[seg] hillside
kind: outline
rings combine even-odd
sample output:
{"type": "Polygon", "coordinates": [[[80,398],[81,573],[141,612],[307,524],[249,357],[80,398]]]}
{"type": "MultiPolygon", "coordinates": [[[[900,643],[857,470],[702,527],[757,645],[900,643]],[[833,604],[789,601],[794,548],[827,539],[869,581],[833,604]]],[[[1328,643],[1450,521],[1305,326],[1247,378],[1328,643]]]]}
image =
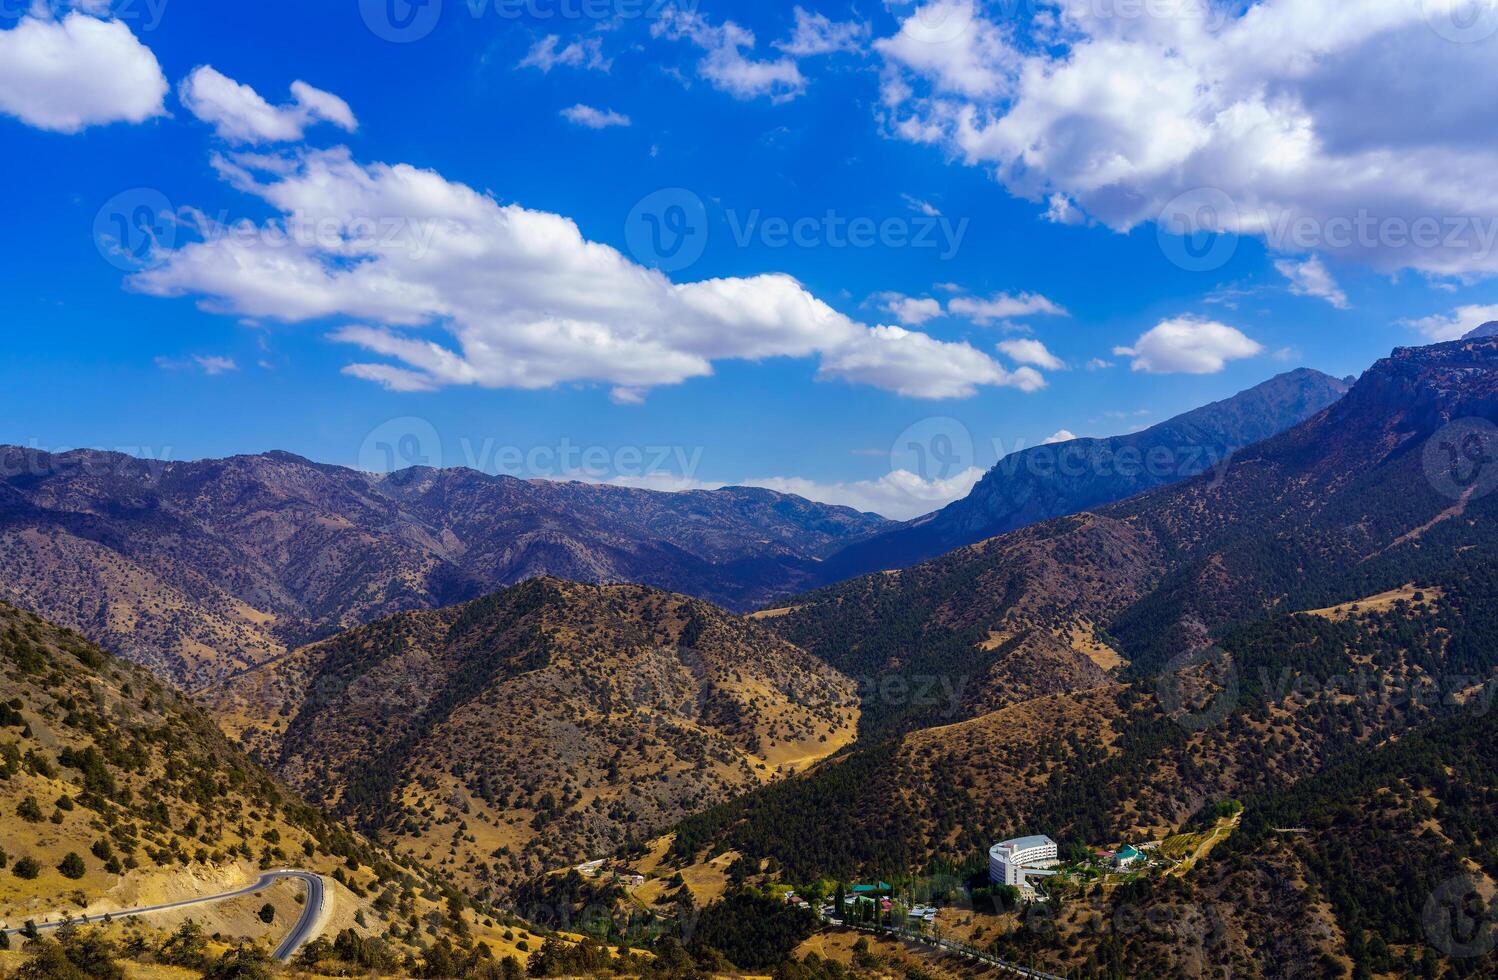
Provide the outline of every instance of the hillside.
{"type": "Polygon", "coordinates": [[[858,716],[854,683],[763,629],[699,601],[638,586],[595,586],[541,578],[456,607],[397,615],[307,647],[226,683],[210,694],[214,713],[260,758],[309,796],[354,817],[402,851],[449,869],[471,887],[504,893],[523,876],[610,853],[705,807],[808,765],[851,741],[858,716]]]}
{"type": "Polygon", "coordinates": [[[530,481],[460,469],[414,468],[383,476],[318,464],[283,452],[192,462],[161,462],[87,450],[55,455],[7,446],[0,452],[0,597],[79,631],[183,687],[198,688],[336,631],[400,611],[449,605],[524,579],[547,574],[591,582],[633,581],[695,595],[731,608],[749,608],[789,589],[809,586],[818,558],[847,541],[888,525],[882,518],[753,488],[667,493],[591,484],[530,481]]]}
{"type": "Polygon", "coordinates": [[[1078,439],[1028,448],[1006,456],[963,498],[938,511],[885,530],[844,547],[829,556],[820,571],[821,582],[830,583],[870,572],[904,568],[953,550],[1037,522],[1095,508],[1220,467],[1236,451],[1293,427],[1331,405],[1347,391],[1348,383],[1312,370],[1302,368],[1276,377],[1229,398],[1196,409],[1135,433],[1104,439],[1078,439]]]}
{"type": "Polygon", "coordinates": [[[1488,909],[1498,886],[1498,861],[1490,844],[1498,830],[1498,719],[1489,711],[1440,720],[1399,740],[1356,752],[1347,760],[1288,788],[1247,797],[1242,826],[1188,878],[1138,882],[1136,886],[1072,901],[1054,914],[1037,916],[992,943],[997,954],[1040,964],[1052,972],[1081,971],[1093,976],[1180,975],[1289,976],[1490,976],[1498,967],[1498,930],[1488,909]]]}
{"type": "MultiPolygon", "coordinates": [[[[432,957],[495,962],[507,955],[526,960],[518,936],[539,950],[542,939],[521,924],[472,909],[459,893],[313,809],[233,746],[198,709],[139,668],[111,657],[76,634],[0,603],[0,827],[0,925],[9,928],[228,892],[252,884],[265,869],[299,868],[323,875],[326,903],[321,929],[328,944],[346,930],[391,974],[421,969],[432,957]]],[[[241,941],[265,952],[282,939],[301,914],[302,886],[279,882],[255,896],[84,930],[110,938],[127,958],[200,970],[241,941]],[[171,936],[191,918],[205,934],[190,942],[171,936]],[[267,904],[276,910],[269,923],[260,914],[267,904]]],[[[337,960],[330,947],[314,944],[311,955],[337,960]]],[[[5,955],[21,961],[18,948],[5,955]]]]}
{"type": "MultiPolygon", "coordinates": [[[[1037,831],[1079,844],[1159,838],[1218,800],[1283,793],[1391,739],[1487,709],[1498,680],[1498,508],[1483,466],[1498,455],[1484,439],[1498,413],[1498,341],[1483,339],[1398,351],[1369,370],[1340,403],[1301,426],[1240,453],[1220,479],[1202,477],[1100,510],[1025,528],[893,575],[875,575],[797,598],[764,623],[844,669],[875,668],[889,681],[866,689],[864,742],[833,762],[687,820],[677,828],[671,860],[682,867],[726,851],[774,861],[788,879],[898,875],[931,866],[967,866],[995,839],[1037,831]],[[1082,626],[1125,660],[1108,682],[993,707],[1011,692],[988,684],[1025,632],[1075,635],[1082,626]],[[911,714],[908,699],[888,697],[931,675],[964,695],[949,711],[911,714]],[[1451,471],[1451,448],[1478,465],[1451,471]]],[[[1229,888],[1217,900],[1245,913],[1244,899],[1229,888]]]]}
{"type": "MultiPolygon", "coordinates": [[[[970,717],[1001,702],[1029,696],[984,681],[1034,633],[1064,638],[1080,655],[1147,675],[1232,623],[1276,611],[1317,608],[1394,589],[1449,564],[1457,549],[1485,542],[1494,504],[1491,496],[1452,486],[1441,468],[1448,424],[1457,419],[1498,417],[1498,338],[1397,350],[1366,372],[1344,399],[1296,428],[1239,452],[1223,471],[1159,489],[1099,510],[1033,525],[900,572],[867,576],[788,600],[765,624],[848,673],[930,678],[966,691],[963,702],[944,716],[898,704],[866,704],[865,725],[901,730],[970,717]]],[[[1049,676],[1079,687],[1097,683],[1062,660],[1049,676]]]]}

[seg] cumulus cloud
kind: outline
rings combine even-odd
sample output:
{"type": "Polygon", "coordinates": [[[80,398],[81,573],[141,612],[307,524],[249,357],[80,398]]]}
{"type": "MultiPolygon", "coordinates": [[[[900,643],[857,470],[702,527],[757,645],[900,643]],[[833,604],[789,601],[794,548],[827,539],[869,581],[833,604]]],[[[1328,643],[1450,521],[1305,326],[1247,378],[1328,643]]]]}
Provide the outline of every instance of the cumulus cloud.
{"type": "Polygon", "coordinates": [[[922,298],[907,296],[897,292],[883,292],[870,297],[879,304],[879,308],[893,316],[902,324],[908,326],[919,325],[943,314],[941,303],[937,300],[927,297],[922,298]]]}
{"type": "Polygon", "coordinates": [[[1079,438],[1076,434],[1064,428],[1054,433],[1043,440],[1042,444],[1047,445],[1055,444],[1072,441],[1079,438]]]}
{"type": "Polygon", "coordinates": [[[1263,237],[1278,253],[1343,255],[1389,272],[1409,268],[1437,275],[1470,276],[1498,273],[1498,152],[1486,120],[1498,74],[1491,44],[1453,43],[1436,26],[1458,28],[1472,12],[1469,0],[1369,0],[1359,3],[1289,0],[1222,3],[1101,5],[1087,0],[1057,0],[1040,16],[997,23],[971,0],[930,0],[909,11],[893,36],[873,42],[884,58],[883,117],[895,136],[932,145],[993,174],[1010,192],[1043,205],[1052,221],[1095,220],[1119,232],[1159,220],[1166,235],[1208,229],[1263,237]],[[1171,205],[1181,194],[1207,189],[1216,201],[1211,209],[1171,205]]]}
{"type": "Polygon", "coordinates": [[[273,107],[251,87],[237,82],[205,64],[196,69],[180,84],[179,99],[199,119],[212,125],[220,138],[233,143],[254,144],[299,141],[309,126],[325,121],[351,133],[358,126],[350,106],[341,98],[300,81],[292,82],[292,103],[273,107]]]}
{"type": "Polygon", "coordinates": [[[942,342],[924,334],[885,324],[865,329],[849,337],[841,346],[823,351],[819,378],[835,378],[882,388],[910,397],[929,398],[963,398],[972,396],[980,385],[1013,387],[1028,393],[1045,388],[1045,378],[1031,367],[1022,367],[1010,372],[967,343],[942,342]]]}
{"type": "Polygon", "coordinates": [[[1019,364],[1027,364],[1049,370],[1062,370],[1066,367],[1065,363],[1049,351],[1041,341],[1031,338],[1004,340],[997,345],[998,349],[1019,364]]]}
{"type": "Polygon", "coordinates": [[[1043,296],[1031,293],[1022,293],[1015,295],[1000,293],[988,298],[961,296],[949,300],[947,309],[952,314],[966,317],[979,324],[988,324],[1020,316],[1035,315],[1070,316],[1064,308],[1043,296]]]}
{"type": "Polygon", "coordinates": [[[1132,357],[1132,370],[1153,373],[1211,374],[1223,370],[1228,361],[1252,357],[1264,352],[1262,346],[1235,328],[1218,322],[1187,317],[1162,321],[1139,338],[1132,347],[1118,347],[1113,350],[1116,355],[1132,357]]]}
{"type": "Polygon", "coordinates": [[[577,104],[561,111],[561,115],[574,124],[593,129],[602,129],[612,127],[628,127],[632,123],[628,116],[612,110],[603,110],[583,104],[577,104]]]}
{"type": "Polygon", "coordinates": [[[933,0],[918,6],[902,23],[895,36],[874,41],[874,47],[893,65],[898,65],[930,80],[939,93],[978,98],[993,98],[1008,94],[1021,59],[1007,30],[983,17],[974,0],[933,0]]]}
{"type": "Polygon", "coordinates": [[[1404,321],[1405,325],[1418,331],[1433,342],[1447,341],[1461,338],[1465,334],[1487,322],[1498,320],[1498,304],[1490,305],[1473,304],[1459,307],[1449,315],[1435,315],[1404,321]]]}
{"type": "Polygon", "coordinates": [[[1289,280],[1290,290],[1293,294],[1323,299],[1337,309],[1345,310],[1351,308],[1346,295],[1339,286],[1319,256],[1314,256],[1303,261],[1283,259],[1274,261],[1275,269],[1289,280]]]}
{"type": "Polygon", "coordinates": [[[970,344],[946,342],[896,326],[864,326],[830,307],[788,276],[779,274],[678,283],[583,235],[575,223],[562,216],[500,202],[439,174],[407,165],[362,165],[345,149],[302,149],[295,152],[217,155],[214,165],[237,189],[268,202],[282,217],[264,224],[207,225],[205,237],[153,255],[153,265],[130,278],[132,288],[157,296],[194,296],[212,312],[290,323],[341,317],[331,337],[372,355],[345,368],[348,374],[400,390],[427,390],[452,385],[540,389],[572,381],[612,385],[617,400],[638,400],[648,388],[712,374],[714,360],[819,357],[818,379],[866,384],[918,398],[966,397],[985,385],[1037,391],[1046,380],[1030,366],[1009,371],[970,344]],[[289,234],[292,224],[319,229],[316,235],[289,234]]]}
{"type": "Polygon", "coordinates": [[[36,128],[73,134],[91,126],[117,122],[137,123],[164,114],[163,100],[169,86],[154,55],[122,21],[92,17],[74,10],[58,21],[39,14],[24,16],[12,29],[0,31],[0,111],[36,128]]]}
{"type": "Polygon", "coordinates": [[[801,57],[829,54],[837,52],[859,52],[869,34],[869,26],[860,22],[835,22],[822,14],[808,11],[798,5],[794,9],[795,22],[791,37],[784,41],[777,41],[774,46],[792,56],[801,57]]]}
{"type": "Polygon", "coordinates": [[[562,46],[559,35],[547,35],[536,42],[518,64],[518,67],[533,67],[547,74],[556,65],[609,72],[613,61],[604,57],[602,49],[602,38],[592,37],[572,41],[562,46]]]}
{"type": "Polygon", "coordinates": [[[794,57],[787,55],[772,60],[756,59],[749,55],[756,43],[754,33],[730,20],[716,26],[697,11],[670,7],[651,26],[652,37],[687,41],[706,52],[697,65],[698,74],[715,87],[745,100],[766,95],[776,101],[788,101],[805,91],[806,82],[794,57]]]}

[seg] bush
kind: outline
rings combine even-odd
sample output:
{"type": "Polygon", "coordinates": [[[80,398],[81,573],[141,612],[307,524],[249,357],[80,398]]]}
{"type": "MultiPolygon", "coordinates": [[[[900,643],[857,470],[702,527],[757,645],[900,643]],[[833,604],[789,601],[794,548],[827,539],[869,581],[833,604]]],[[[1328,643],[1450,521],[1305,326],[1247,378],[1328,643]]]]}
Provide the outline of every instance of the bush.
{"type": "Polygon", "coordinates": [[[44,818],[38,802],[33,796],[27,796],[17,805],[16,815],[27,822],[40,823],[44,818]]]}
{"type": "Polygon", "coordinates": [[[269,980],[272,976],[272,963],[268,955],[258,947],[250,944],[242,944],[228,952],[208,967],[204,974],[205,980],[269,980]]]}
{"type": "Polygon", "coordinates": [[[40,865],[33,859],[29,857],[24,857],[16,861],[13,871],[15,876],[24,880],[34,880],[40,875],[40,865]]]}
{"type": "Polygon", "coordinates": [[[57,868],[63,876],[71,880],[81,879],[86,873],[87,869],[82,858],[74,852],[69,852],[57,868]]]}
{"type": "Polygon", "coordinates": [[[273,923],[276,913],[274,906],[269,903],[265,903],[259,911],[258,916],[262,922],[269,924],[273,923]]]}

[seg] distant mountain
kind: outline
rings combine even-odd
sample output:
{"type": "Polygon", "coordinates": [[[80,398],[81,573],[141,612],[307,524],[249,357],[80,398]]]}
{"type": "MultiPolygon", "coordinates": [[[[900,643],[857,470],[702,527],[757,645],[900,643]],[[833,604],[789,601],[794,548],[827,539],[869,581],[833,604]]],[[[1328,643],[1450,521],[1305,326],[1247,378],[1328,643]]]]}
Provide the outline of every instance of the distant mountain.
{"type": "Polygon", "coordinates": [[[1233,452],[1292,427],[1326,408],[1346,393],[1349,383],[1306,368],[1280,375],[1232,397],[1186,413],[1136,433],[1104,439],[1080,439],[1029,448],[1006,456],[963,498],[938,511],[852,543],[830,555],[820,568],[821,581],[829,583],[874,571],[903,568],[966,545],[1043,520],[1097,507],[1222,466],[1233,452]]]}
{"type": "Polygon", "coordinates": [[[1498,336],[1498,321],[1489,321],[1482,324],[1465,334],[1462,339],[1477,339],[1498,336]]]}
{"type": "Polygon", "coordinates": [[[669,493],[572,482],[529,481],[459,469],[414,468],[383,476],[313,462],[284,452],[167,464],[90,450],[54,455],[13,447],[0,451],[0,596],[79,630],[180,684],[193,688],[264,661],[321,636],[398,611],[452,604],[528,578],[547,574],[592,582],[635,581],[687,593],[736,609],[750,608],[790,589],[810,587],[819,558],[846,542],[889,526],[883,518],[755,488],[669,493]]]}
{"type": "Polygon", "coordinates": [[[540,578],[462,605],[386,618],[290,654],[204,694],[216,716],[263,760],[313,799],[353,817],[401,851],[452,866],[466,886],[506,891],[524,876],[610,854],[627,842],[644,840],[682,817],[808,765],[851,742],[857,727],[855,684],[763,628],[698,600],[633,585],[586,585],[540,578]]]}

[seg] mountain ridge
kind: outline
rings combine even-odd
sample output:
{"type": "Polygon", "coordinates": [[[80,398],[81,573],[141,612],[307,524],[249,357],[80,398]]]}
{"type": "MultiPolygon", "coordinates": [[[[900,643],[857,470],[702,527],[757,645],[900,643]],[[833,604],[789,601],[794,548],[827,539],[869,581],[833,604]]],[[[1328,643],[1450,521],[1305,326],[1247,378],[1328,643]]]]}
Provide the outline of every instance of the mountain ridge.
{"type": "Polygon", "coordinates": [[[1348,382],[1302,367],[1277,376],[1227,398],[1197,408],[1138,432],[1113,437],[1076,439],[1018,450],[996,463],[965,497],[935,512],[853,542],[828,557],[820,567],[823,585],[869,572],[905,567],[958,548],[1035,522],[1095,508],[1218,467],[1237,450],[1289,428],[1324,409],[1347,391],[1348,382]]]}
{"type": "Polygon", "coordinates": [[[187,687],[197,687],[335,631],[399,610],[445,606],[527,578],[550,574],[583,581],[638,581],[700,596],[728,607],[748,608],[799,582],[809,584],[819,558],[838,543],[886,525],[884,518],[753,488],[668,493],[574,482],[531,481],[464,470],[410,469],[383,476],[314,462],[284,451],[189,462],[165,462],[83,450],[57,456],[16,447],[0,447],[0,596],[74,627],[187,687]]]}

